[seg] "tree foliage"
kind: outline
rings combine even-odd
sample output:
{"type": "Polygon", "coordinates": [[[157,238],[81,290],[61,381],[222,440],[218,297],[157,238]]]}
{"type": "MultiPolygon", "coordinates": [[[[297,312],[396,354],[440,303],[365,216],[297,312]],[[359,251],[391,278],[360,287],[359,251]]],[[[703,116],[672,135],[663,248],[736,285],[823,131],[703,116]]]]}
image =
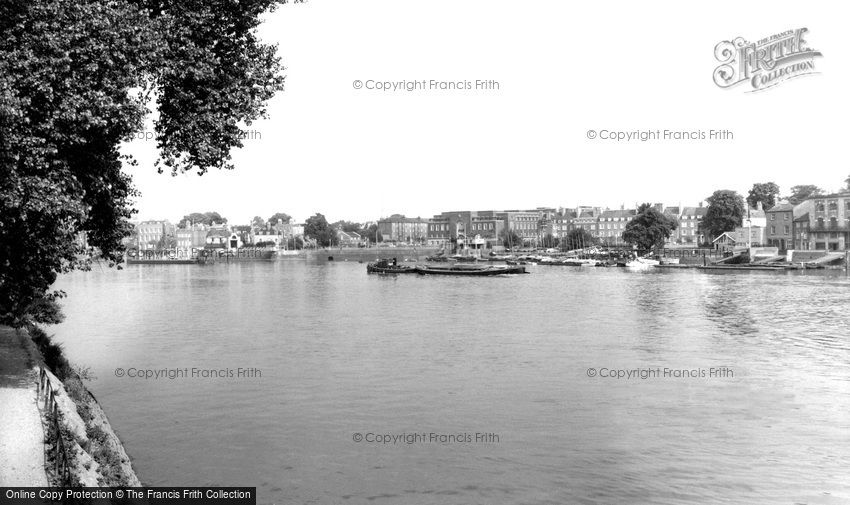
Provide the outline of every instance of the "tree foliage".
{"type": "Polygon", "coordinates": [[[750,207],[756,208],[758,203],[761,202],[764,209],[770,209],[775,205],[776,199],[780,192],[780,189],[778,185],[772,182],[765,183],[755,183],[750,190],[746,200],[750,207]]]}
{"type": "Polygon", "coordinates": [[[788,198],[789,203],[796,205],[808,198],[824,194],[824,190],[814,185],[797,185],[790,188],[791,194],[788,198]]]}
{"type": "Polygon", "coordinates": [[[746,210],[743,198],[737,192],[730,190],[717,190],[707,200],[709,205],[702,223],[702,228],[705,233],[708,240],[715,238],[725,232],[734,230],[736,227],[741,226],[746,210]]]}
{"type": "Polygon", "coordinates": [[[227,219],[221,216],[218,212],[211,211],[209,212],[196,212],[186,215],[179,221],[178,226],[180,228],[187,228],[193,225],[203,224],[204,225],[209,226],[215,223],[218,224],[223,224],[227,223],[227,219]]]}
{"type": "Polygon", "coordinates": [[[378,225],[376,223],[372,223],[367,226],[364,225],[358,233],[363,237],[366,241],[375,243],[383,241],[383,236],[379,229],[378,225]]]}
{"type": "Polygon", "coordinates": [[[276,226],[278,223],[285,224],[289,224],[291,220],[291,216],[285,213],[278,212],[267,219],[267,224],[272,227],[276,226]]]}
{"type": "Polygon", "coordinates": [[[251,223],[251,227],[253,231],[264,230],[266,227],[266,222],[263,218],[259,216],[255,216],[252,220],[251,223]]]}
{"type": "Polygon", "coordinates": [[[88,243],[112,264],[122,260],[122,239],[131,233],[132,202],[138,195],[121,164],[135,164],[120,153],[119,146],[142,128],[152,99],[159,112],[153,127],[160,152],[159,168],[175,173],[191,170],[201,174],[212,168],[231,168],[230,150],[241,145],[242,127],[265,114],[265,102],[283,86],[282,70],[273,46],[262,44],[255,34],[262,14],[283,0],[242,0],[238,2],[185,2],[181,0],[5,0],[0,3],[0,143],[0,322],[22,324],[40,305],[63,295],[50,290],[59,273],[89,266],[77,234],[86,233],[88,243]]]}
{"type": "Polygon", "coordinates": [[[638,213],[632,220],[628,222],[623,233],[623,240],[643,251],[650,251],[654,249],[663,247],[673,231],[679,226],[676,219],[662,213],[658,209],[647,203],[642,205],[638,209],[638,213]]]}
{"type": "Polygon", "coordinates": [[[320,247],[328,247],[334,244],[336,232],[321,213],[317,213],[306,220],[304,228],[304,236],[315,240],[320,247]]]}
{"type": "Polygon", "coordinates": [[[354,222],[342,220],[336,222],[332,225],[335,229],[344,231],[345,232],[351,232],[360,234],[363,228],[361,224],[354,222]]]}

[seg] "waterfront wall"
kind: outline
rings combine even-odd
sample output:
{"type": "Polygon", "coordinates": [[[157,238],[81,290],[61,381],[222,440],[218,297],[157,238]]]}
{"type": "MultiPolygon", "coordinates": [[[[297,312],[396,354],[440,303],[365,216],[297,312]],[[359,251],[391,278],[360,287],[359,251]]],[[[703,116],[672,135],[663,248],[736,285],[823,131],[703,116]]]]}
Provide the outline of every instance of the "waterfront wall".
{"type": "Polygon", "coordinates": [[[373,261],[379,258],[397,258],[398,261],[402,261],[407,258],[419,261],[424,261],[426,257],[437,253],[441,249],[433,247],[397,247],[395,248],[350,248],[334,249],[332,248],[307,251],[303,256],[309,261],[329,261],[329,257],[333,257],[333,261],[373,261]]]}
{"type": "Polygon", "coordinates": [[[789,250],[787,253],[787,261],[794,263],[806,262],[810,262],[826,256],[829,252],[822,250],[789,250]]]}

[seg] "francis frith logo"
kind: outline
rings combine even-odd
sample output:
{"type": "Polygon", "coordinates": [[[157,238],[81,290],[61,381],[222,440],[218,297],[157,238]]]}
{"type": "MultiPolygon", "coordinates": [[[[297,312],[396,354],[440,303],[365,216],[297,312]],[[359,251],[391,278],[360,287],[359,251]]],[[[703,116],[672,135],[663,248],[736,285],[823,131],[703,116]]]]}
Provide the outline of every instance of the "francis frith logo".
{"type": "Polygon", "coordinates": [[[752,87],[748,91],[759,91],[770,88],[794,78],[817,73],[815,69],[815,58],[823,56],[820,52],[807,46],[804,36],[808,32],[808,28],[800,28],[775,34],[752,43],[740,37],[718,43],[715,48],[715,57],[720,63],[714,71],[714,81],[720,88],[729,88],[746,82],[752,87]]]}

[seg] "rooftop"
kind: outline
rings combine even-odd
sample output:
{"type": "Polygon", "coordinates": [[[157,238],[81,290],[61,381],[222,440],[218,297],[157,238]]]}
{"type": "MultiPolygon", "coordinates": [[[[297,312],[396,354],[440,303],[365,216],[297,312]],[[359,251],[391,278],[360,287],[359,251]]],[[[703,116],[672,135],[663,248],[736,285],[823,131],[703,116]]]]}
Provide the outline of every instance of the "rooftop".
{"type": "Polygon", "coordinates": [[[775,205],[766,211],[769,212],[776,212],[789,211],[793,211],[795,205],[785,202],[775,205]]]}
{"type": "Polygon", "coordinates": [[[836,198],[850,198],[850,191],[845,191],[843,192],[820,195],[814,195],[804,199],[804,201],[809,200],[823,199],[836,198]]]}
{"type": "Polygon", "coordinates": [[[632,209],[621,209],[619,210],[606,210],[601,213],[600,218],[604,219],[609,218],[621,218],[634,217],[636,214],[636,210],[632,209]]]}

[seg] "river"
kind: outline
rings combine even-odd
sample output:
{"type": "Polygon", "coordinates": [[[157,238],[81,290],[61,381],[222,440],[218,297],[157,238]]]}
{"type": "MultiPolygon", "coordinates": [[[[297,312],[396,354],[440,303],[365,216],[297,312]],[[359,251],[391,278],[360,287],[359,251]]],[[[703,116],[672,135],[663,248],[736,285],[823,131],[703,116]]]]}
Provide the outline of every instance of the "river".
{"type": "Polygon", "coordinates": [[[631,272],[616,268],[530,267],[532,275],[480,278],[366,275],[365,265],[352,262],[298,261],[173,266],[133,265],[119,271],[102,267],[63,276],[56,285],[70,295],[63,301],[66,321],[52,329],[74,364],[91,367],[97,379],[89,383],[123,441],[142,482],[149,485],[258,486],[259,503],[385,504],[848,503],[850,499],[850,282],[843,272],[701,272],[696,270],[631,272]]]}

